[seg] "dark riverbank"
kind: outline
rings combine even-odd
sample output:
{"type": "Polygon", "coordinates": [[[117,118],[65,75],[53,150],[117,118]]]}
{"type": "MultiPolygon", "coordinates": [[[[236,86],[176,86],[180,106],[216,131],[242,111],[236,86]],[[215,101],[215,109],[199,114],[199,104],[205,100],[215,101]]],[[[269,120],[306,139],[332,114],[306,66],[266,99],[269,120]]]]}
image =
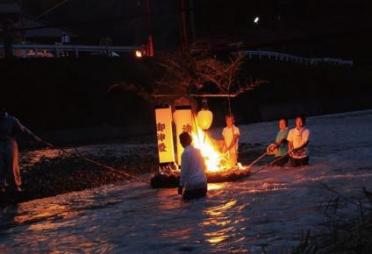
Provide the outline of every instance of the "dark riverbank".
{"type": "Polygon", "coordinates": [[[106,145],[97,145],[66,149],[67,153],[60,150],[53,149],[29,151],[21,155],[21,173],[23,181],[23,192],[15,192],[11,186],[6,193],[0,193],[0,206],[4,206],[21,202],[60,194],[68,192],[78,191],[98,187],[103,185],[119,183],[124,181],[133,180],[133,178],[126,175],[135,176],[156,171],[156,151],[154,146],[132,145],[108,144],[106,145]],[[80,155],[98,162],[113,168],[113,170],[96,165],[81,158],[80,155]]]}

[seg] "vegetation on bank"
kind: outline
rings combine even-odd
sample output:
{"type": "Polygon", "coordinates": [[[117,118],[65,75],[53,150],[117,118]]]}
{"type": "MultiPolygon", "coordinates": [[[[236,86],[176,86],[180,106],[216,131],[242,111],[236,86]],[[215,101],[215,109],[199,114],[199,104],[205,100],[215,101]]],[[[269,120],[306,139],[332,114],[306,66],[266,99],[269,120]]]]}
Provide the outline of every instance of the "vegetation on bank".
{"type": "Polygon", "coordinates": [[[301,243],[293,252],[295,254],[329,254],[333,253],[354,254],[367,254],[371,253],[372,247],[372,193],[365,188],[362,189],[363,195],[361,199],[345,197],[342,193],[338,193],[326,186],[331,191],[335,193],[335,198],[329,201],[325,208],[324,212],[328,219],[326,224],[323,225],[324,231],[314,235],[309,231],[305,234],[301,243]],[[348,208],[355,212],[346,216],[340,211],[344,208],[348,208]]]}

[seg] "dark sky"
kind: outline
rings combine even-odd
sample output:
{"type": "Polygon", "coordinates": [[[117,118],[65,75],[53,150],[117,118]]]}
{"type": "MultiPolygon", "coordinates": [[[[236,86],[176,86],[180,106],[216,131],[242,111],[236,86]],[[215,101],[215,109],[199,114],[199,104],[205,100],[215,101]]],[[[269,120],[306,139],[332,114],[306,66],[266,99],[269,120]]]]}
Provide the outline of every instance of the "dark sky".
{"type": "MultiPolygon", "coordinates": [[[[372,24],[370,14],[372,10],[372,1],[365,0],[241,0],[187,0],[190,4],[187,11],[189,32],[194,31],[194,37],[198,40],[206,40],[213,44],[219,41],[242,41],[250,48],[260,48],[299,52],[303,54],[354,57],[362,57],[365,51],[370,51],[369,46],[372,41],[369,34],[372,28],[372,24]],[[260,21],[257,25],[252,21],[256,16],[260,17],[260,21]]],[[[80,35],[79,40],[93,43],[106,36],[113,38],[114,43],[119,44],[136,45],[144,43],[148,29],[145,24],[145,15],[144,0],[71,0],[41,18],[43,21],[63,27],[80,35]]],[[[175,48],[179,43],[180,11],[179,0],[150,0],[152,9],[151,22],[151,29],[155,38],[156,46],[161,49],[175,48]]],[[[45,9],[63,0],[23,0],[25,8],[35,15],[39,14],[45,9]]]]}

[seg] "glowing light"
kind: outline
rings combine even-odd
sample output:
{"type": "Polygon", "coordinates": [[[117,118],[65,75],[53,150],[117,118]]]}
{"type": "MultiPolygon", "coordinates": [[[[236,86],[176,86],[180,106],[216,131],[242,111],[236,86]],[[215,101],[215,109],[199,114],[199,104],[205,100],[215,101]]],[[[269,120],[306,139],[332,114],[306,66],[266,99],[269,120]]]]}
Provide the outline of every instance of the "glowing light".
{"type": "Polygon", "coordinates": [[[161,163],[171,163],[175,161],[174,150],[173,136],[172,119],[172,111],[170,105],[165,107],[159,107],[155,109],[156,126],[159,161],[161,163]]]}
{"type": "Polygon", "coordinates": [[[224,183],[209,183],[208,186],[208,191],[217,190],[221,190],[225,188],[226,186],[226,184],[224,183]]]}
{"type": "Polygon", "coordinates": [[[226,155],[220,152],[217,145],[213,143],[213,142],[206,132],[201,129],[202,128],[197,127],[192,133],[193,141],[194,146],[200,150],[205,160],[208,172],[220,172],[225,171],[229,169],[227,161],[226,155]]]}
{"type": "Polygon", "coordinates": [[[213,114],[210,110],[204,109],[203,109],[199,111],[197,115],[197,118],[199,126],[204,130],[208,130],[210,128],[213,121],[213,114]]]}
{"type": "Polygon", "coordinates": [[[253,22],[256,24],[258,24],[260,20],[260,16],[259,18],[258,16],[254,18],[253,22]]]}
{"type": "Polygon", "coordinates": [[[193,117],[191,108],[190,104],[186,106],[175,106],[176,110],[173,114],[173,119],[176,126],[176,134],[177,140],[176,138],[177,148],[177,160],[178,166],[182,164],[181,158],[182,160],[182,153],[184,150],[181,144],[179,139],[179,135],[183,132],[187,132],[191,134],[194,128],[193,127],[193,117]]]}
{"type": "Polygon", "coordinates": [[[138,58],[142,58],[143,56],[143,54],[141,50],[136,50],[135,52],[135,56],[138,58]]]}

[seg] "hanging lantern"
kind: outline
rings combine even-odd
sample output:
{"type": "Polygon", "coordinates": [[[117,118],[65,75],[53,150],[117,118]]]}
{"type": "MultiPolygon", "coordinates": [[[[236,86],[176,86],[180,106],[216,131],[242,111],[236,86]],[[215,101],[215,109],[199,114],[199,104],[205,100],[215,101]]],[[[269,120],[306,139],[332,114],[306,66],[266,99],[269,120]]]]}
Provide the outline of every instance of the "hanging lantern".
{"type": "Polygon", "coordinates": [[[207,101],[204,99],[202,103],[203,103],[202,109],[198,112],[197,117],[198,124],[200,128],[204,130],[208,130],[211,126],[213,121],[213,114],[208,108],[207,101]]]}
{"type": "Polygon", "coordinates": [[[210,110],[206,109],[203,109],[198,112],[197,117],[199,127],[203,129],[204,130],[208,130],[211,126],[213,119],[213,114],[210,110]]]}

